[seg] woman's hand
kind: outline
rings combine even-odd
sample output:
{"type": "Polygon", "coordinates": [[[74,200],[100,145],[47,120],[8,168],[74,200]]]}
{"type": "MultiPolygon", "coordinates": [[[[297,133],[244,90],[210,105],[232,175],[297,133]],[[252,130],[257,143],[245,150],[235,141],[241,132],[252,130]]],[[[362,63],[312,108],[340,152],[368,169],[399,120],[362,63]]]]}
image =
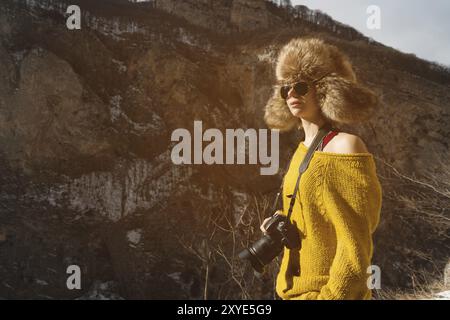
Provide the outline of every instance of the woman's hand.
{"type": "MultiPolygon", "coordinates": [[[[260,229],[265,235],[267,232],[266,227],[269,220],[270,220],[274,217],[271,217],[273,216],[269,217],[265,219],[260,227],[260,229]]],[[[276,213],[282,215],[283,215],[283,212],[281,210],[277,210],[276,213]]]]}
{"type": "Polygon", "coordinates": [[[266,218],[263,222],[260,227],[260,230],[265,234],[267,233],[266,226],[270,219],[271,221],[272,217],[267,217],[269,218],[266,218]]]}

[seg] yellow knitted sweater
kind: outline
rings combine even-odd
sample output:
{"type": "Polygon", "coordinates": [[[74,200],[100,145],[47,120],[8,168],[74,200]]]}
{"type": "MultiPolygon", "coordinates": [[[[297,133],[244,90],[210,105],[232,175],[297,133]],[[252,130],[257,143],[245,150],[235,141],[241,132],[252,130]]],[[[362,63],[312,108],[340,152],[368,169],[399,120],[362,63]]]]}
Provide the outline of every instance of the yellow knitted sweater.
{"type": "MultiPolygon", "coordinates": [[[[301,177],[299,190],[294,207],[291,219],[304,236],[301,249],[294,250],[284,249],[280,270],[277,277],[276,292],[283,299],[317,300],[326,299],[371,299],[371,291],[367,285],[368,274],[367,270],[370,265],[373,252],[372,234],[379,223],[382,199],[382,190],[376,172],[376,168],[372,153],[345,154],[315,151],[308,168],[301,177]],[[296,265],[300,267],[300,274],[290,271],[289,265],[296,265]]],[[[287,196],[293,192],[298,174],[299,166],[308,149],[301,141],[294,154],[284,181],[283,190],[283,213],[287,214],[290,200],[287,196]]]]}

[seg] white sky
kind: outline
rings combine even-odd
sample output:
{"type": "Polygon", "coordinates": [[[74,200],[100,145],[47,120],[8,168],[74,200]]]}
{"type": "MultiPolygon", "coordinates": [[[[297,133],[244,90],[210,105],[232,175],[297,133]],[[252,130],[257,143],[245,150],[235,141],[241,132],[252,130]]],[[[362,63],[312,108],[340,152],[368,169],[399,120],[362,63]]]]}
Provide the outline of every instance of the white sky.
{"type": "Polygon", "coordinates": [[[349,25],[353,27],[365,35],[371,37],[377,41],[406,53],[413,53],[424,59],[441,63],[450,66],[450,44],[448,40],[450,33],[450,0],[444,0],[351,0],[292,0],[293,5],[303,4],[312,9],[318,9],[326,13],[336,20],[349,25]],[[367,28],[367,22],[369,15],[366,11],[370,5],[376,5],[380,8],[381,28],[377,30],[367,28]]]}

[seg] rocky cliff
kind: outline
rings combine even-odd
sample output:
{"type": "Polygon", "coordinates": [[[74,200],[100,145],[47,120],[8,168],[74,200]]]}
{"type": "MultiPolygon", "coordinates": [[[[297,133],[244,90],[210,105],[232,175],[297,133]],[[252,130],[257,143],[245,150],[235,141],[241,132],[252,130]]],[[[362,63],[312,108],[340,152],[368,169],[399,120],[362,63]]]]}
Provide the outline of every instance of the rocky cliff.
{"type": "MultiPolygon", "coordinates": [[[[0,3],[0,297],[5,298],[184,298],[272,298],[272,278],[255,278],[234,259],[234,252],[256,237],[263,204],[270,200],[279,182],[279,176],[260,176],[258,165],[176,166],[170,160],[171,132],[178,127],[192,130],[193,120],[202,120],[204,128],[264,128],[262,109],[271,92],[277,49],[294,36],[316,34],[337,45],[351,57],[360,79],[380,94],[384,104],[370,123],[342,129],[361,135],[376,158],[384,192],[383,219],[376,237],[375,263],[381,265],[384,286],[407,289],[429,278],[438,279],[449,256],[448,220],[449,142],[450,71],[445,67],[404,54],[369,39],[352,29],[304,6],[280,8],[269,2],[252,0],[219,1],[153,1],[138,4],[119,0],[71,1],[82,8],[82,30],[67,30],[65,21],[68,2],[53,0],[7,0],[0,3]],[[66,269],[71,263],[82,267],[82,290],[68,290],[66,269]]],[[[302,136],[292,133],[281,136],[282,153],[281,166],[286,162],[287,150],[293,148],[302,136]]]]}

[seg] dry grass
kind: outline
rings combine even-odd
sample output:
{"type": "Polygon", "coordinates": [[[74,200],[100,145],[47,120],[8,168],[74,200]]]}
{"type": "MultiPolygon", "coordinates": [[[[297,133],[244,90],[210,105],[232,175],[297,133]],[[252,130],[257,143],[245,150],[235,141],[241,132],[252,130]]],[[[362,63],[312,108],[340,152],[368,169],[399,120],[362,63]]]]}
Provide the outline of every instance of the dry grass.
{"type": "Polygon", "coordinates": [[[377,293],[378,297],[377,298],[381,300],[432,300],[436,299],[436,294],[445,291],[450,290],[450,286],[445,284],[441,281],[431,280],[427,283],[419,284],[412,290],[407,291],[400,289],[390,289],[382,290],[377,293]]]}
{"type": "Polygon", "coordinates": [[[442,168],[437,173],[430,170],[424,171],[421,175],[404,173],[379,157],[379,174],[383,187],[383,205],[381,222],[375,238],[375,262],[381,267],[386,285],[380,294],[380,298],[407,299],[430,299],[436,293],[450,289],[444,283],[444,270],[449,263],[450,255],[450,172],[448,164],[443,161],[445,157],[441,155],[433,162],[442,168]]]}

